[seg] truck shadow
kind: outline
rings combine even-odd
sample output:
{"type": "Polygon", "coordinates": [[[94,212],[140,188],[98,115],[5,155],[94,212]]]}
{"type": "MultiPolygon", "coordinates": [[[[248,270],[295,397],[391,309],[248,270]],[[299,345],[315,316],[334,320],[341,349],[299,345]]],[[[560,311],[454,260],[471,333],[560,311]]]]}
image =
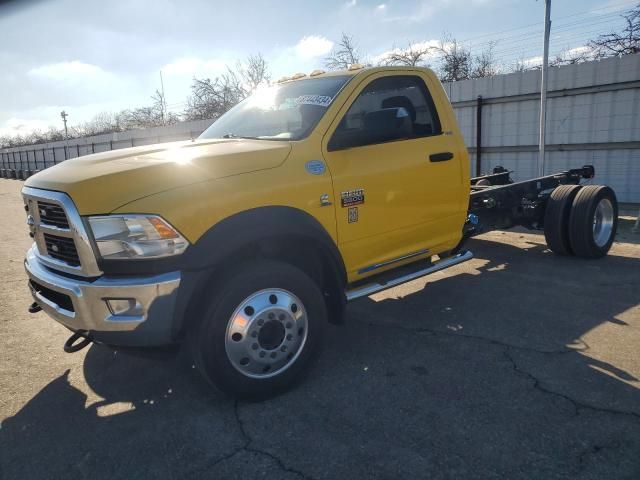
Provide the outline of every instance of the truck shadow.
{"type": "MultiPolygon", "coordinates": [[[[475,238],[468,247],[476,253],[475,271],[460,270],[390,294],[361,300],[348,307],[347,326],[331,329],[320,368],[293,392],[265,402],[269,404],[292,401],[299,405],[333,402],[325,386],[338,382],[344,373],[345,351],[355,352],[362,363],[374,363],[381,353],[370,350],[362,333],[363,327],[418,332],[503,347],[520,373],[581,405],[590,405],[603,410],[640,413],[640,391],[631,383],[639,380],[622,366],[589,356],[597,350],[582,337],[600,327],[628,328],[628,320],[640,301],[638,278],[640,259],[611,256],[594,262],[558,257],[548,253],[544,245],[532,244],[526,249],[475,238]]],[[[83,372],[85,384],[68,370],[43,388],[13,416],[2,423],[0,431],[0,473],[7,478],[54,478],[58,477],[161,478],[194,476],[242,448],[248,438],[239,424],[234,401],[206,387],[182,353],[170,351],[143,356],[93,345],[86,354],[83,372]]],[[[391,400],[386,400],[384,391],[376,392],[353,383],[347,401],[366,406],[374,401],[393,411],[391,400]]],[[[411,375],[397,375],[393,381],[410,385],[425,367],[413,365],[411,375]]],[[[461,405],[458,415],[472,417],[475,413],[461,405]]],[[[430,408],[419,398],[414,399],[417,410],[430,408]]],[[[494,435],[504,427],[496,423],[494,435]]],[[[401,411],[397,422],[404,422],[401,411]]]]}
{"type": "Polygon", "coordinates": [[[476,238],[468,245],[476,255],[474,269],[470,272],[463,266],[464,272],[443,278],[425,277],[426,283],[389,295],[383,294],[365,299],[350,306],[351,316],[364,324],[456,337],[502,346],[532,378],[586,403],[640,415],[640,380],[621,366],[605,361],[597,357],[624,359],[624,355],[615,353],[616,348],[633,351],[633,329],[628,322],[631,318],[640,322],[640,259],[612,255],[593,261],[557,256],[548,250],[542,237],[539,242],[529,242],[525,248],[476,238]]]}

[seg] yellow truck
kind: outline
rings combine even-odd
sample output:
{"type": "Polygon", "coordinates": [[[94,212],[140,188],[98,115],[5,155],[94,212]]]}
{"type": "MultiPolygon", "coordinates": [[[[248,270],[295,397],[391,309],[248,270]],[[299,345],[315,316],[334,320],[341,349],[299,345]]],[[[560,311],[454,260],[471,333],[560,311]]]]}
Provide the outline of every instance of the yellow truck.
{"type": "Polygon", "coordinates": [[[24,259],[33,299],[30,312],[43,311],[73,332],[64,349],[72,353],[93,342],[117,346],[153,346],[185,342],[204,378],[221,389],[237,396],[261,396],[282,390],[299,378],[320,347],[326,322],[341,323],[347,302],[468,260],[474,255],[463,247],[466,239],[485,230],[519,225],[544,231],[550,249],[560,254],[591,258],[605,256],[614,239],[617,219],[616,196],[609,187],[579,184],[595,175],[591,165],[514,184],[506,170],[498,168],[489,174],[471,179],[468,154],[451,105],[437,77],[427,68],[365,68],[355,65],[346,71],[301,73],[259,90],[213,123],[198,139],[94,154],[64,162],[28,178],[23,189],[27,220],[34,243],[24,259]]]}

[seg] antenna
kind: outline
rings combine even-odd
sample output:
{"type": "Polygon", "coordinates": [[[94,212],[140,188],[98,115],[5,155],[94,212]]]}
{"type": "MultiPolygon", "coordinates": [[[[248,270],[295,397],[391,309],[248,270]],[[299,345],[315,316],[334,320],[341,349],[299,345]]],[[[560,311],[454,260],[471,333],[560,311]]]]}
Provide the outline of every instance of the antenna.
{"type": "Polygon", "coordinates": [[[160,69],[161,95],[162,93],[162,118],[163,124],[166,124],[166,115],[167,105],[164,88],[162,72],[160,69]]]}

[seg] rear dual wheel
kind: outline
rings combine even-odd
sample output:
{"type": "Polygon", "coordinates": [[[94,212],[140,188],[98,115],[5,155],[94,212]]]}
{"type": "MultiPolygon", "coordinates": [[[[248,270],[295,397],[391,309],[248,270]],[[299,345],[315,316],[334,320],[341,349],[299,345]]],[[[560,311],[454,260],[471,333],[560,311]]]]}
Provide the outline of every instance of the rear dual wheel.
{"type": "Polygon", "coordinates": [[[563,255],[573,255],[584,258],[599,258],[607,254],[614,240],[617,227],[618,206],[615,194],[611,188],[606,186],[595,186],[563,185],[556,188],[552,193],[548,201],[545,214],[545,238],[550,249],[556,253],[563,255]]]}
{"type": "Polygon", "coordinates": [[[606,186],[585,186],[579,191],[574,200],[569,221],[569,236],[572,250],[575,255],[584,258],[599,258],[607,254],[614,240],[617,228],[618,214],[618,208],[616,196],[612,189],[606,186]]]}

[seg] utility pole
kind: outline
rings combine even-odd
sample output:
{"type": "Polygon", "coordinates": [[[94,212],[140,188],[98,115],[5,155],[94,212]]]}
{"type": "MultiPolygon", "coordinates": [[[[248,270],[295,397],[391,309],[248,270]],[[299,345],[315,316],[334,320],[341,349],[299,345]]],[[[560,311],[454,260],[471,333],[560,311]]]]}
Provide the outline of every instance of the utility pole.
{"type": "Polygon", "coordinates": [[[549,42],[551,23],[550,17],[551,5],[551,0],[545,0],[545,15],[544,36],[543,61],[541,75],[541,95],[540,114],[539,137],[539,148],[538,171],[539,176],[544,176],[545,164],[545,145],[546,141],[545,137],[546,121],[546,107],[548,68],[549,42]]]}
{"type": "Polygon", "coordinates": [[[162,72],[160,69],[161,95],[162,93],[162,118],[163,124],[166,124],[166,111],[167,107],[164,89],[162,72]]]}
{"type": "Polygon", "coordinates": [[[69,139],[68,138],[67,119],[68,115],[63,109],[60,114],[62,118],[64,123],[65,135],[65,139],[69,139]]]}

